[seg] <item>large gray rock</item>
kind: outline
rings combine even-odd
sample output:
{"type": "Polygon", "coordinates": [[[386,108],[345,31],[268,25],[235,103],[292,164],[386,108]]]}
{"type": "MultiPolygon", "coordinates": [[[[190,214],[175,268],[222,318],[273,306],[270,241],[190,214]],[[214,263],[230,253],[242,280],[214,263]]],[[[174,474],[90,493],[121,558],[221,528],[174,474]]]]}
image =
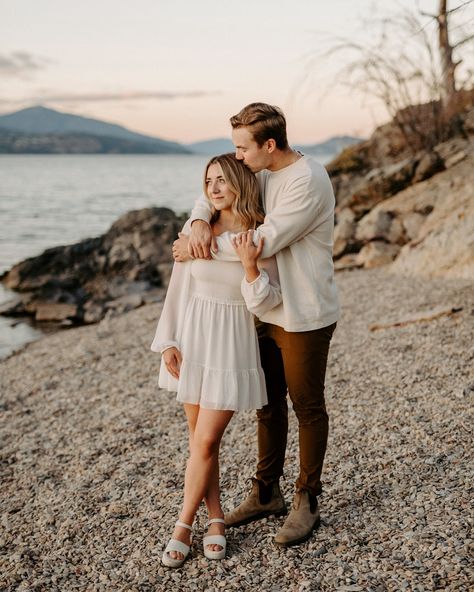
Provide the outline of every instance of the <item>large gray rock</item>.
{"type": "Polygon", "coordinates": [[[378,168],[374,168],[362,178],[353,179],[351,184],[347,188],[348,193],[344,196],[338,195],[338,203],[340,208],[348,206],[358,214],[363,214],[367,212],[376,205],[387,198],[408,187],[412,182],[415,171],[418,164],[418,159],[414,157],[410,157],[400,162],[392,163],[378,168]]]}
{"type": "Polygon", "coordinates": [[[403,236],[403,228],[401,223],[392,211],[387,211],[381,208],[376,208],[360,220],[357,226],[355,235],[357,239],[364,242],[378,240],[383,240],[392,243],[397,243],[401,241],[403,236]]]}
{"type": "Polygon", "coordinates": [[[355,213],[349,208],[345,208],[339,212],[337,216],[337,223],[334,230],[333,256],[337,258],[351,250],[350,245],[353,241],[356,227],[355,220],[355,213]]]}
{"type": "Polygon", "coordinates": [[[392,263],[399,252],[401,247],[397,245],[390,244],[380,241],[374,241],[366,244],[357,255],[356,260],[357,265],[366,268],[371,268],[389,264],[392,263]]]}
{"type": "Polygon", "coordinates": [[[427,153],[422,157],[417,166],[413,178],[413,183],[417,183],[426,179],[443,170],[444,170],[445,166],[443,160],[438,153],[432,151],[427,153]]]}
{"type": "MultiPolygon", "coordinates": [[[[472,140],[474,132],[474,110],[471,99],[464,102],[463,110],[456,119],[458,123],[447,123],[443,133],[447,139],[432,148],[423,148],[426,142],[420,143],[420,138],[410,136],[410,130],[402,131],[399,125],[392,121],[377,128],[369,139],[356,145],[348,147],[326,166],[332,181],[339,210],[349,206],[358,214],[364,214],[379,203],[403,190],[413,184],[427,179],[446,168],[454,166],[467,156],[469,152],[466,147],[472,140]]],[[[434,130],[429,121],[433,113],[432,105],[418,105],[428,134],[434,130]]]]}
{"type": "Polygon", "coordinates": [[[35,321],[59,321],[74,318],[77,314],[77,306],[72,304],[62,303],[39,303],[36,308],[35,313],[35,321]]]}
{"type": "Polygon", "coordinates": [[[424,222],[426,217],[422,214],[418,212],[414,211],[408,213],[403,217],[402,222],[403,227],[407,241],[411,241],[417,239],[421,228],[424,222]]]}
{"type": "Polygon", "coordinates": [[[432,207],[418,230],[416,238],[403,246],[395,261],[390,267],[391,271],[405,275],[418,276],[474,279],[474,146],[473,152],[455,166],[411,188],[390,200],[389,207],[396,210],[422,211],[425,204],[430,203],[432,207]]]}
{"type": "Polygon", "coordinates": [[[172,262],[171,245],[183,225],[185,219],[166,208],[147,208],[130,212],[119,218],[103,236],[82,241],[76,244],[48,249],[37,257],[31,258],[16,265],[2,277],[2,282],[9,288],[18,292],[21,300],[3,313],[11,315],[32,315],[39,321],[61,321],[68,319],[76,324],[96,322],[102,319],[109,309],[119,313],[142,305],[144,293],[166,287],[172,262]]]}

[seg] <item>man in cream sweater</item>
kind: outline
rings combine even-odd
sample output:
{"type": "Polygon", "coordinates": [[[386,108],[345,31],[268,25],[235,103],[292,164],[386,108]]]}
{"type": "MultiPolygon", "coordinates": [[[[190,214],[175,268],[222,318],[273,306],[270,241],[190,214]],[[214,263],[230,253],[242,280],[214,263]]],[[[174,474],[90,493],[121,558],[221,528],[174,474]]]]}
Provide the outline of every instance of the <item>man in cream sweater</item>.
{"type": "MultiPolygon", "coordinates": [[[[339,307],[332,260],[332,250],[335,198],[327,172],[319,163],[291,149],[287,142],[285,117],[279,108],[263,103],[252,103],[231,118],[232,134],[237,156],[259,179],[266,216],[257,233],[265,239],[262,257],[277,256],[283,303],[265,314],[259,327],[260,355],[266,378],[269,404],[257,412],[258,426],[258,463],[251,493],[239,506],[225,516],[226,526],[239,526],[270,515],[286,515],[286,505],[279,488],[279,479],[283,474],[288,428],[287,392],[291,399],[299,427],[300,467],[295,494],[290,513],[275,538],[276,543],[287,546],[304,542],[319,524],[319,511],[317,497],[322,491],[321,476],[328,435],[328,417],[325,405],[324,386],[329,344],[339,316],[339,307]]],[[[209,258],[212,250],[214,258],[238,260],[229,234],[214,238],[209,227],[210,211],[209,201],[202,197],[193,209],[191,233],[188,248],[191,256],[209,258]]],[[[175,257],[179,260],[179,242],[174,245],[175,257]]]]}

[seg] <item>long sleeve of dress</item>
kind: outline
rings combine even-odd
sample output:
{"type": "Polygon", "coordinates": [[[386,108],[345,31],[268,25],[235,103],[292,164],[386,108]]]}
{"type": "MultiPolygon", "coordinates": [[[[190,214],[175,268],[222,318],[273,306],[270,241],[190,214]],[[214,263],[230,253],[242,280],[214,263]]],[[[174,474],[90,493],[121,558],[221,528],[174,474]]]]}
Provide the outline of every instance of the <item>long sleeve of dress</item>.
{"type": "Polygon", "coordinates": [[[181,327],[188,297],[189,281],[190,272],[189,263],[175,263],[172,272],[165,300],[153,341],[150,350],[161,353],[171,347],[180,348],[181,327]]]}
{"type": "MultiPolygon", "coordinates": [[[[186,309],[189,298],[189,292],[191,277],[190,261],[185,263],[175,263],[172,272],[167,291],[165,300],[151,347],[151,351],[162,353],[169,348],[174,347],[181,351],[181,339],[186,309]]],[[[169,373],[166,366],[162,355],[160,367],[158,383],[160,388],[176,392],[178,388],[178,380],[169,373]]],[[[183,231],[189,231],[189,227],[188,223],[184,226],[183,231]]]]}
{"type": "MultiPolygon", "coordinates": [[[[189,296],[190,272],[190,262],[174,264],[167,291],[165,300],[156,331],[150,350],[161,353],[171,347],[180,348],[181,333],[187,304],[189,296]]],[[[190,224],[188,220],[183,228],[183,232],[189,232],[190,224]]]]}
{"type": "Polygon", "coordinates": [[[281,289],[279,283],[278,270],[275,258],[273,257],[259,261],[260,274],[253,282],[248,282],[244,276],[241,285],[241,291],[247,306],[248,310],[260,318],[267,312],[272,309],[281,304],[282,300],[281,289]]]}

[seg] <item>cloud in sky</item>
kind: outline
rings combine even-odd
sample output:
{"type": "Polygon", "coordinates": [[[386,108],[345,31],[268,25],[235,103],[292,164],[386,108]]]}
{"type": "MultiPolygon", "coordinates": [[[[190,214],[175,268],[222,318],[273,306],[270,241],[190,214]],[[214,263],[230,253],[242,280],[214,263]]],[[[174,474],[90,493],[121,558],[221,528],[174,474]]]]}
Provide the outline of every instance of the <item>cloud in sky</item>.
{"type": "Polygon", "coordinates": [[[182,98],[199,98],[221,94],[220,91],[210,91],[193,90],[189,91],[139,91],[123,92],[91,93],[52,93],[46,92],[22,98],[10,99],[0,99],[0,104],[7,105],[13,105],[37,103],[83,103],[114,102],[152,100],[174,100],[182,98]]]}
{"type": "Polygon", "coordinates": [[[24,78],[37,71],[46,68],[52,61],[48,59],[40,57],[24,51],[16,51],[7,55],[3,54],[0,54],[0,74],[2,75],[14,77],[24,78]]]}

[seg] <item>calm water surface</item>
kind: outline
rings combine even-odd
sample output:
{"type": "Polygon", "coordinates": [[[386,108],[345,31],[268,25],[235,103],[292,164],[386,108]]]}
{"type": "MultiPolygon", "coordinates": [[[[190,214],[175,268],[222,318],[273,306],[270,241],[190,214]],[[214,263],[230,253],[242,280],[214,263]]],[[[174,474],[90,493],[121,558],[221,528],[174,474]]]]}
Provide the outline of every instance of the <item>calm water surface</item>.
{"type": "Polygon", "coordinates": [[[0,273],[18,261],[41,252],[48,247],[75,242],[84,238],[96,236],[105,232],[118,217],[129,210],[152,206],[166,206],[178,212],[190,210],[195,198],[199,195],[203,168],[208,159],[207,156],[155,155],[5,155],[0,157],[0,273]]]}

